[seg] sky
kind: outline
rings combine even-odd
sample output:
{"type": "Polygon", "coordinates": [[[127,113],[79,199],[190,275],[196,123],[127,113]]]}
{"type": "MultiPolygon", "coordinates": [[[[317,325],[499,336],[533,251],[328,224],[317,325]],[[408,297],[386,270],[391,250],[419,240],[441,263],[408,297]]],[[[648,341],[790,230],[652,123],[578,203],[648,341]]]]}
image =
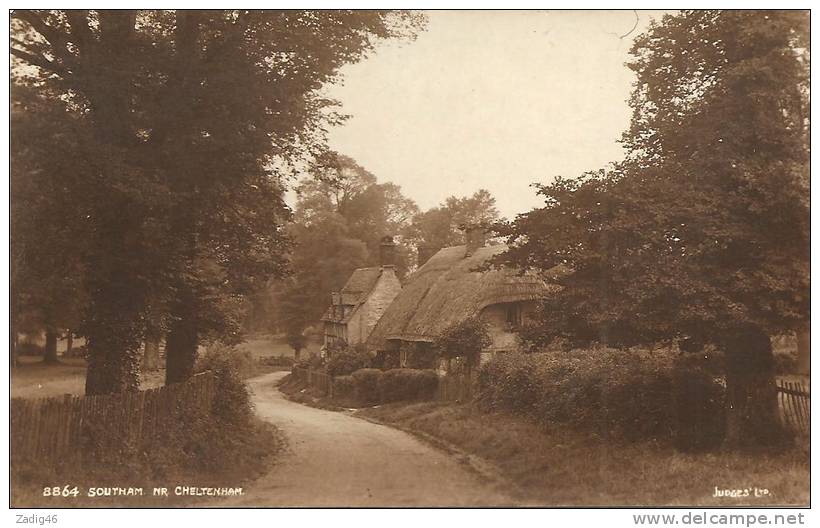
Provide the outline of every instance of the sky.
{"type": "Polygon", "coordinates": [[[627,102],[635,75],[625,66],[632,41],[660,12],[626,11],[459,11],[429,11],[428,26],[415,41],[385,41],[365,60],[342,68],[344,83],[329,87],[326,94],[341,102],[341,111],[351,116],[344,125],[330,130],[330,147],[353,158],[383,182],[394,182],[424,210],[439,204],[449,195],[466,196],[486,187],[496,198],[501,215],[511,218],[541,204],[530,183],[551,181],[556,175],[574,177],[623,158],[623,151],[617,141],[629,124],[630,112],[627,102]]]}

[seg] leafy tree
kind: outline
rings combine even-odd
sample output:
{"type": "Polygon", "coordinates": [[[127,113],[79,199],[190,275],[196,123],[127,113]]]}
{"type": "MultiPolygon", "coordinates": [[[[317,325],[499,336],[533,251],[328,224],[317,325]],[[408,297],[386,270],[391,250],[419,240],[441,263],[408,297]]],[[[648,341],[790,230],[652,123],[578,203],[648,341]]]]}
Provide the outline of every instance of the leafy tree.
{"type": "Polygon", "coordinates": [[[19,331],[45,331],[46,342],[44,361],[57,362],[57,340],[60,329],[76,328],[84,303],[85,293],[82,287],[83,271],[79,256],[83,246],[72,236],[83,229],[83,219],[78,216],[66,187],[72,184],[73,170],[81,162],[73,152],[76,124],[66,111],[64,103],[42,97],[28,88],[18,87],[12,94],[11,124],[15,134],[11,150],[12,169],[10,175],[11,199],[11,302],[12,362],[14,358],[15,334],[19,331]]]}
{"type": "Polygon", "coordinates": [[[282,296],[283,301],[289,298],[298,299],[304,303],[305,316],[304,321],[310,324],[318,321],[330,302],[330,292],[339,291],[355,269],[369,265],[369,254],[365,242],[351,236],[343,218],[336,213],[326,213],[317,217],[308,225],[294,224],[290,230],[295,246],[291,257],[294,281],[289,283],[282,296]]]}
{"type": "Polygon", "coordinates": [[[148,307],[165,306],[168,327],[168,381],[177,381],[190,375],[198,341],[204,333],[233,328],[233,297],[251,289],[250,285],[282,272],[287,246],[282,226],[289,214],[282,200],[284,173],[274,161],[314,158],[324,151],[324,126],[343,119],[327,109],[333,103],[320,95],[320,86],[337,80],[339,67],[364,57],[377,39],[413,34],[421,21],[414,14],[373,11],[54,11],[22,10],[12,12],[12,49],[18,80],[49,96],[65,101],[87,133],[78,136],[74,154],[86,163],[76,168],[78,184],[69,189],[77,209],[85,215],[88,227],[82,266],[93,271],[83,278],[90,299],[80,332],[87,337],[89,364],[86,392],[101,393],[136,389],[138,382],[139,352],[148,307]]]}
{"type": "Polygon", "coordinates": [[[415,202],[403,196],[400,186],[390,182],[379,184],[375,176],[348,157],[336,153],[332,156],[326,156],[324,165],[316,169],[314,176],[303,181],[296,188],[298,196],[295,217],[296,222],[306,225],[311,223],[316,216],[321,217],[329,212],[336,213],[345,223],[349,236],[364,242],[369,253],[368,262],[372,265],[379,265],[379,248],[382,237],[386,235],[396,236],[398,246],[394,263],[400,276],[409,268],[411,249],[402,235],[407,229],[411,220],[419,211],[415,202]]]}
{"type": "Polygon", "coordinates": [[[465,240],[462,227],[471,224],[488,224],[499,220],[499,213],[495,205],[495,199],[486,189],[480,189],[468,197],[460,197],[450,196],[440,205],[415,216],[409,229],[407,236],[416,247],[423,246],[438,248],[464,244],[465,240]]]}
{"type": "Polygon", "coordinates": [[[518,266],[536,268],[565,287],[555,299],[544,303],[540,316],[541,340],[563,338],[573,347],[597,340],[616,347],[678,341],[684,350],[697,351],[709,344],[724,352],[727,389],[727,444],[762,446],[777,441],[778,425],[770,336],[798,327],[809,315],[809,243],[807,111],[808,18],[801,12],[687,11],[665,18],[635,40],[630,67],[637,73],[631,127],[623,136],[629,154],[623,164],[573,180],[560,179],[538,188],[546,206],[521,216],[503,230],[513,248],[501,259],[518,266]]]}
{"type": "MultiPolygon", "coordinates": [[[[306,328],[317,322],[330,303],[330,293],[341,289],[355,268],[380,265],[380,240],[387,234],[398,233],[405,229],[418,209],[414,202],[403,196],[399,186],[391,183],[379,184],[376,177],[347,156],[332,153],[323,157],[323,164],[315,169],[313,175],[301,181],[296,188],[297,198],[293,223],[288,231],[294,244],[291,256],[293,276],[276,284],[269,284],[266,288],[277,300],[278,311],[276,315],[287,335],[299,342],[306,328]]],[[[401,236],[394,261],[397,273],[402,274],[409,266],[410,248],[403,246],[401,236]]]]}

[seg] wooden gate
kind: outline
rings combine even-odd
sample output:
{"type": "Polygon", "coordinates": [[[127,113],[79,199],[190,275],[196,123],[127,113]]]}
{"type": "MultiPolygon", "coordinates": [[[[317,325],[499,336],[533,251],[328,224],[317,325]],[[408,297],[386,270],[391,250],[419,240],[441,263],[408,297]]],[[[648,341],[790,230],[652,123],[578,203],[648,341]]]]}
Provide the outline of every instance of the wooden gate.
{"type": "Polygon", "coordinates": [[[800,434],[808,434],[810,429],[810,394],[808,388],[799,381],[790,381],[778,379],[776,383],[777,387],[778,401],[779,412],[784,425],[790,429],[800,434]]]}

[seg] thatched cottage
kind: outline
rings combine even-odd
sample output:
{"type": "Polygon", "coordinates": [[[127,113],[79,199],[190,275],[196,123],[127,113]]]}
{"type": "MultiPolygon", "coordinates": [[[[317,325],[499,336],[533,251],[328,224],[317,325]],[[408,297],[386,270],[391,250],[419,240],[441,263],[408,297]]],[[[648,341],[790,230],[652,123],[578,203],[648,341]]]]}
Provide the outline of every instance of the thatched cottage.
{"type": "Polygon", "coordinates": [[[402,366],[413,366],[409,356],[431,356],[433,342],[450,326],[475,315],[488,324],[492,345],[482,351],[481,359],[485,360],[494,354],[514,350],[518,347],[517,330],[541,299],[548,298],[558,287],[546,283],[532,274],[520,274],[508,269],[492,269],[481,272],[480,267],[493,257],[506,249],[505,245],[485,246],[484,232],[474,229],[467,233],[468,244],[441,249],[420,266],[410,278],[376,325],[367,341],[368,350],[402,366]]]}
{"type": "Polygon", "coordinates": [[[401,284],[393,266],[395,247],[392,237],[383,237],[380,249],[380,266],[355,269],[341,290],[331,294],[331,303],[322,318],[323,328],[323,345],[326,350],[338,346],[353,346],[365,343],[374,327],[401,289],[401,284]]]}

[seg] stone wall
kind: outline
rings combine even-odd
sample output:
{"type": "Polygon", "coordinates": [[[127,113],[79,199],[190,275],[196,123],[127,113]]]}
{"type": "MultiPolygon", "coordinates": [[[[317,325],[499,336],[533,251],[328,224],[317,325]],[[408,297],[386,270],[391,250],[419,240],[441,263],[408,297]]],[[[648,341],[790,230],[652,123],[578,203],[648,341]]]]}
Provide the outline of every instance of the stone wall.
{"type": "MultiPolygon", "coordinates": [[[[362,343],[366,341],[368,337],[387,308],[392,302],[401,290],[401,284],[392,266],[385,266],[375,286],[365,302],[359,309],[355,317],[358,317],[356,332],[357,337],[357,343],[362,343]]],[[[352,336],[354,333],[352,329],[348,332],[352,336]]]]}

